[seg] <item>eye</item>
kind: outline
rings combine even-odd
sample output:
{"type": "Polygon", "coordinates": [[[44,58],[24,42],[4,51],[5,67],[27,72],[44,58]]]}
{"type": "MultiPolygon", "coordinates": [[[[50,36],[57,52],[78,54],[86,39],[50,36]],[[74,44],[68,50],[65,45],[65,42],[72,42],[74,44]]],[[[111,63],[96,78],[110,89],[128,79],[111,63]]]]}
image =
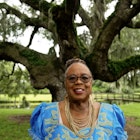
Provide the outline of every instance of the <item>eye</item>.
{"type": "Polygon", "coordinates": [[[80,77],[84,80],[88,80],[90,77],[87,75],[83,75],[80,77]]]}
{"type": "Polygon", "coordinates": [[[71,76],[67,79],[72,80],[73,80],[77,77],[74,76],[71,76]]]}
{"type": "Polygon", "coordinates": [[[71,75],[67,77],[68,80],[72,82],[75,82],[77,80],[77,76],[73,75],[71,75]]]}
{"type": "Polygon", "coordinates": [[[84,74],[86,75],[82,75],[81,78],[81,80],[86,83],[90,81],[91,77],[91,76],[84,74]]]}

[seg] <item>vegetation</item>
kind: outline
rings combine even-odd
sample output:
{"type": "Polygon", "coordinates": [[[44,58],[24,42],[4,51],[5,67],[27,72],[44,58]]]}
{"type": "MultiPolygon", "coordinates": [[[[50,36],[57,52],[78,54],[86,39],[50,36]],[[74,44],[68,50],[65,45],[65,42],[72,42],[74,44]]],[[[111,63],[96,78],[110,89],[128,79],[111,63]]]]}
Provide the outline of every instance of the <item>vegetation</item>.
{"type": "MultiPolygon", "coordinates": [[[[63,82],[64,72],[64,63],[70,58],[75,57],[79,57],[85,60],[90,68],[95,80],[96,79],[107,82],[117,82],[116,86],[121,86],[119,79],[124,75],[124,81],[129,81],[130,86],[139,86],[140,64],[140,53],[139,42],[140,34],[138,29],[140,28],[140,1],[138,0],[127,1],[115,0],[87,0],[85,4],[90,3],[86,8],[81,0],[60,0],[62,1],[54,0],[50,1],[44,0],[19,0],[19,6],[14,2],[10,5],[7,0],[3,0],[0,4],[0,60],[13,62],[10,70],[2,69],[6,72],[0,74],[0,80],[4,82],[5,78],[16,72],[19,78],[9,80],[11,92],[3,92],[7,94],[14,94],[18,96],[18,94],[24,94],[37,91],[32,89],[25,92],[25,90],[27,86],[25,81],[19,80],[22,74],[20,71],[16,71],[16,67],[18,63],[24,65],[28,73],[28,80],[30,80],[33,87],[37,89],[42,89],[47,88],[52,95],[52,100],[57,101],[62,100],[65,96],[65,91],[63,82]],[[40,53],[31,49],[33,43],[35,39],[35,35],[39,35],[43,38],[54,43],[51,45],[45,44],[45,47],[49,50],[47,54],[40,53]],[[30,32],[27,43],[22,43],[21,36],[28,30],[30,32]],[[105,15],[110,9],[110,3],[114,10],[110,15],[105,15]],[[82,33],[79,33],[78,27],[86,27],[82,33]],[[59,48],[56,52],[56,45],[59,48]],[[80,20],[76,20],[78,16],[80,20]]],[[[6,89],[6,85],[3,84],[3,89],[6,89]]],[[[39,44],[37,48],[41,48],[39,44]]],[[[1,92],[5,90],[0,90],[1,92]]]]}
{"type": "Polygon", "coordinates": [[[121,109],[123,110],[125,115],[127,116],[137,118],[132,122],[127,122],[130,123],[135,126],[139,126],[140,128],[140,110],[139,112],[140,108],[140,103],[129,103],[131,104],[120,105],[121,109]]]}
{"type": "Polygon", "coordinates": [[[27,109],[29,110],[25,109],[0,109],[0,127],[1,125],[0,134],[0,139],[5,140],[30,140],[28,133],[28,128],[30,127],[29,125],[29,116],[28,118],[26,117],[31,115],[32,109],[27,109]],[[23,116],[21,119],[20,116],[23,116]]]}

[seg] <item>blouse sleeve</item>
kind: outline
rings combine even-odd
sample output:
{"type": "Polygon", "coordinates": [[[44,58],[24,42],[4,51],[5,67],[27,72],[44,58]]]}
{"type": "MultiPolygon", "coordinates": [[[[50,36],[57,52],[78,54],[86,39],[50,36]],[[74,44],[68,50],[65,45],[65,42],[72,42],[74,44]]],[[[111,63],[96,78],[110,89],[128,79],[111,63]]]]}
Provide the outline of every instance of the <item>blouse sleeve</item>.
{"type": "Polygon", "coordinates": [[[44,139],[42,130],[44,129],[42,129],[43,125],[43,120],[42,115],[44,111],[47,106],[47,104],[45,103],[41,103],[40,105],[35,108],[31,116],[30,121],[30,127],[32,127],[28,130],[29,132],[29,134],[32,138],[32,140],[43,140],[44,139]]]}
{"type": "Polygon", "coordinates": [[[115,117],[114,118],[114,128],[113,132],[114,134],[115,140],[127,140],[128,139],[127,132],[125,130],[126,121],[124,115],[122,111],[118,106],[114,104],[113,107],[115,117]]]}

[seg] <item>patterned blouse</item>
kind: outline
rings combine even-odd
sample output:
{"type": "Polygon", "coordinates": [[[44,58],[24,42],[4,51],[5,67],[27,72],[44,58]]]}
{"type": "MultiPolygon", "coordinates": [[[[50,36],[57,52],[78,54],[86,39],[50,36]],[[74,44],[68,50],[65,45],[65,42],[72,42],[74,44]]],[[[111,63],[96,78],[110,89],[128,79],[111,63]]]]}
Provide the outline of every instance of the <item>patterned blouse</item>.
{"type": "MultiPolygon", "coordinates": [[[[32,138],[32,140],[78,140],[127,140],[128,137],[126,131],[124,131],[125,123],[125,119],[123,113],[117,105],[113,104],[113,105],[105,103],[101,103],[101,105],[96,125],[92,134],[91,137],[87,138],[80,138],[72,131],[60,122],[60,115],[59,111],[58,102],[48,103],[44,103],[44,102],[35,108],[35,109],[32,114],[30,122],[31,128],[29,129],[29,133],[32,138]]],[[[79,131],[79,133],[83,135],[84,134],[86,135],[90,130],[90,128],[85,128],[79,131]]]]}

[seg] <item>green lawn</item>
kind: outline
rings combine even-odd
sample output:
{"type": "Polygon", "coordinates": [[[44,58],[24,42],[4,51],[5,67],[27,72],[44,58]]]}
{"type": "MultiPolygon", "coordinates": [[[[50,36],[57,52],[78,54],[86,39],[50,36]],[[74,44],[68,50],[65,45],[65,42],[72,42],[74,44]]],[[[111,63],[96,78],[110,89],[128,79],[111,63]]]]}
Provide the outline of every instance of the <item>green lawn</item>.
{"type": "Polygon", "coordinates": [[[124,111],[125,115],[130,116],[135,116],[140,117],[140,103],[130,103],[128,104],[120,105],[121,109],[124,111]]]}
{"type": "Polygon", "coordinates": [[[136,118],[136,119],[133,123],[133,125],[140,126],[140,103],[130,103],[128,104],[120,105],[120,107],[124,112],[125,116],[137,117],[136,118]]]}
{"type": "Polygon", "coordinates": [[[30,140],[32,139],[28,136],[28,132],[27,131],[29,127],[29,121],[27,121],[21,122],[16,120],[11,117],[13,116],[26,115],[30,115],[32,111],[32,109],[0,109],[0,140],[30,140]]]}

